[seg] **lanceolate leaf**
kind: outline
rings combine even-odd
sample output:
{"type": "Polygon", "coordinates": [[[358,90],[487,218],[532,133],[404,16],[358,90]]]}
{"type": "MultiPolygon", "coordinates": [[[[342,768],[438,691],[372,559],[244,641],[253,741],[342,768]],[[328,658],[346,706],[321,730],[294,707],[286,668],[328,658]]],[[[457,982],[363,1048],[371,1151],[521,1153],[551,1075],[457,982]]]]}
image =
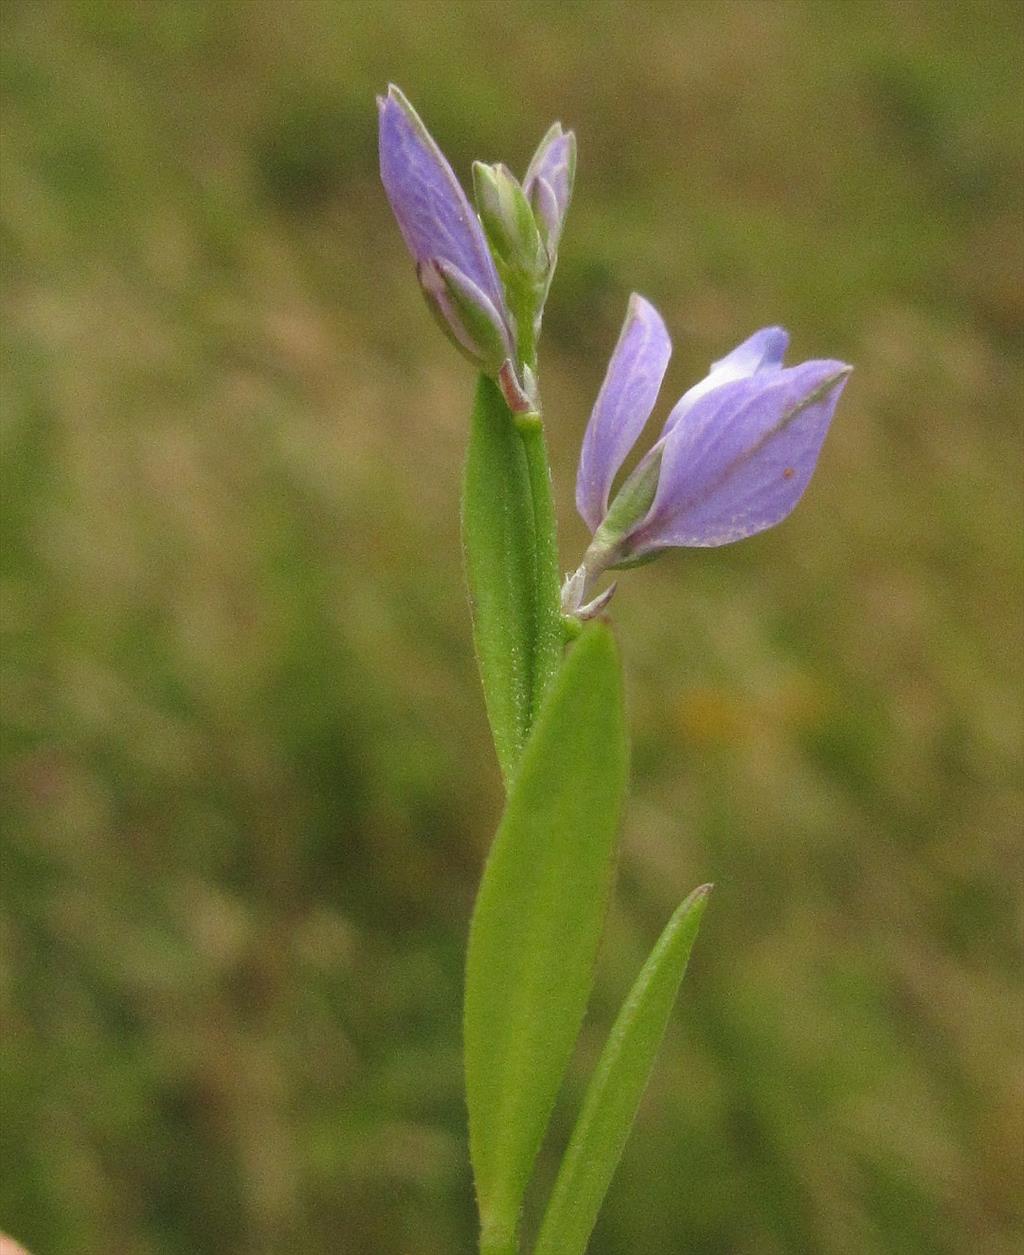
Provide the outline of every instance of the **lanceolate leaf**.
{"type": "Polygon", "coordinates": [[[596,623],[584,629],[548,693],[512,784],[507,806],[486,867],[471,927],[467,964],[465,1046],[471,1149],[485,1250],[512,1251],[524,1191],[585,1012],[611,883],[614,852],[627,773],[627,755],[619,662],[613,637],[605,625],[596,623]]]}
{"type": "Polygon", "coordinates": [[[536,586],[535,530],[527,463],[522,442],[499,388],[483,375],[478,381],[463,488],[462,526],[466,572],[473,615],[474,637],[488,714],[502,771],[507,780],[517,763],[531,724],[536,586]]]}
{"type": "Polygon", "coordinates": [[[634,984],[615,1023],[591,1081],[544,1218],[534,1255],[583,1255],[607,1189],[616,1168],[638,1108],[694,943],[710,886],[706,884],[693,892],[675,912],[634,984]]]}

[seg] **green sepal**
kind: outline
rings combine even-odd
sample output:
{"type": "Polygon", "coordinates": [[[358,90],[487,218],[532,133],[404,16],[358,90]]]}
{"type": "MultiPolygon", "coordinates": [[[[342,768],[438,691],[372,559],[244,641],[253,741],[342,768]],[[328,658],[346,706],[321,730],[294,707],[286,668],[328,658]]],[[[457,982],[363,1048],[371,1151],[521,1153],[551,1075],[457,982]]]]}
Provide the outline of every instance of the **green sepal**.
{"type": "Polygon", "coordinates": [[[496,261],[505,270],[533,278],[540,287],[548,267],[548,256],[538,228],[533,209],[518,180],[503,164],[491,166],[476,161],[472,167],[476,207],[496,261]]]}
{"type": "Polygon", "coordinates": [[[562,1162],[534,1250],[534,1255],[583,1255],[604,1198],[632,1126],[685,971],[711,886],[705,885],[693,891],[673,915],[636,980],[613,1027],[587,1091],[572,1137],[562,1162]]]}
{"type": "Polygon", "coordinates": [[[481,371],[495,378],[511,351],[509,336],[500,316],[483,292],[456,267],[442,260],[433,259],[422,263],[416,269],[428,307],[442,330],[461,353],[481,371]]]}
{"type": "Polygon", "coordinates": [[[506,809],[488,858],[471,925],[466,973],[465,1054],[471,1154],[482,1226],[482,1250],[512,1251],[524,1192],[585,1012],[611,883],[621,807],[627,779],[627,749],[619,659],[613,636],[604,624],[595,623],[584,628],[549,690],[511,786],[506,809]]]}

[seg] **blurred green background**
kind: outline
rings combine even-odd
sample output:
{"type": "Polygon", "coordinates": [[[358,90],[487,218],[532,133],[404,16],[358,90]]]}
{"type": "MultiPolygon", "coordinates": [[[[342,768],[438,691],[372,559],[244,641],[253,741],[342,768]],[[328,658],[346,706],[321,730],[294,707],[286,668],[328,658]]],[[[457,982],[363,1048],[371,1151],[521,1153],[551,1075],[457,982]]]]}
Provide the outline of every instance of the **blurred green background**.
{"type": "Polygon", "coordinates": [[[795,359],[835,355],[857,366],[805,503],[783,527],[735,547],[679,553],[623,578],[613,612],[623,649],[636,748],[619,879],[590,1016],[537,1182],[543,1194],[585,1078],[623,994],[670,910],[699,881],[718,884],[678,1012],[592,1246],[594,1255],[1018,1252],[1021,1235],[1020,997],[1013,884],[1019,872],[1020,406],[1022,395],[1022,6],[949,0],[692,0],[688,3],[347,3],[342,0],[5,0],[2,11],[4,812],[2,1225],[41,1255],[328,1252],[344,1255],[449,1255],[472,1250],[474,1222],[460,1082],[459,995],[468,913],[501,798],[472,657],[458,551],[457,490],[473,379],[428,318],[376,176],[374,92],[400,82],[465,178],[473,156],[522,166],[553,117],[579,132],[579,177],[541,352],[565,566],[576,566],[586,535],[572,508],[573,469],[586,418],[633,287],[662,308],[676,341],[667,403],[753,328],[777,320],[791,329],[795,359]]]}

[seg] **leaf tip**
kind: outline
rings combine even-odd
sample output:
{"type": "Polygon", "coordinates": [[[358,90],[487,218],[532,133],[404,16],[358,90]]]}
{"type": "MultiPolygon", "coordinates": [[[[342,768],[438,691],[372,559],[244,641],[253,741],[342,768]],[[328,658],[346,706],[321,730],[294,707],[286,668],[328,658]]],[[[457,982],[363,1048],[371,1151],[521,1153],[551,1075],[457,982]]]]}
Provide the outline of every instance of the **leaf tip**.
{"type": "Polygon", "coordinates": [[[680,923],[686,920],[691,920],[696,928],[702,916],[708,899],[715,886],[711,883],[705,883],[696,888],[686,897],[677,910],[674,919],[680,923]]]}

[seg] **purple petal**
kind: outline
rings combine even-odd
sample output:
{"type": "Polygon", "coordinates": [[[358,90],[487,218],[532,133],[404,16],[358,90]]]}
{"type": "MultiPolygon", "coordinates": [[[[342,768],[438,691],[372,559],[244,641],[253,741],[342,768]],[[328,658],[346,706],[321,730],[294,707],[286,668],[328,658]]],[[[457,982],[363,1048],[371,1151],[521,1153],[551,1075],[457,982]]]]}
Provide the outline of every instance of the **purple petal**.
{"type": "Polygon", "coordinates": [[[741,539],[777,524],[793,510],[809,482],[850,367],[838,361],[816,361],[727,383],[701,398],[665,439],[658,489],[649,514],[629,539],[630,554],[637,555],[670,546],[716,546],[741,539]]]}
{"type": "Polygon", "coordinates": [[[549,183],[544,178],[538,178],[531,185],[528,195],[537,220],[549,259],[554,259],[562,227],[562,221],[555,195],[549,183]]]}
{"type": "Polygon", "coordinates": [[[781,369],[789,338],[788,334],[782,327],[767,327],[756,332],[727,355],[712,364],[706,377],[687,391],[670,413],[665,425],[664,434],[668,433],[702,396],[723,384],[765,372],[773,372],[781,369]]]}
{"type": "Polygon", "coordinates": [[[400,89],[391,85],[386,98],[378,98],[380,168],[382,181],[405,241],[418,265],[432,258],[449,262],[481,289],[504,318],[505,304],[502,288],[482,228],[451,167],[400,89]]]}
{"type": "Polygon", "coordinates": [[[662,318],[649,302],[634,292],[629,301],[626,318],[584,436],[576,487],[576,502],[579,513],[593,532],[597,530],[607,510],[609,494],[615,476],[646,423],[654,406],[671,353],[671,343],[662,318]]]}
{"type": "Polygon", "coordinates": [[[556,122],[542,140],[529,165],[523,180],[523,188],[529,198],[534,182],[543,179],[548,183],[554,195],[558,208],[559,218],[564,218],[571,196],[575,170],[576,152],[576,141],[573,132],[563,132],[561,124],[556,122]]]}

